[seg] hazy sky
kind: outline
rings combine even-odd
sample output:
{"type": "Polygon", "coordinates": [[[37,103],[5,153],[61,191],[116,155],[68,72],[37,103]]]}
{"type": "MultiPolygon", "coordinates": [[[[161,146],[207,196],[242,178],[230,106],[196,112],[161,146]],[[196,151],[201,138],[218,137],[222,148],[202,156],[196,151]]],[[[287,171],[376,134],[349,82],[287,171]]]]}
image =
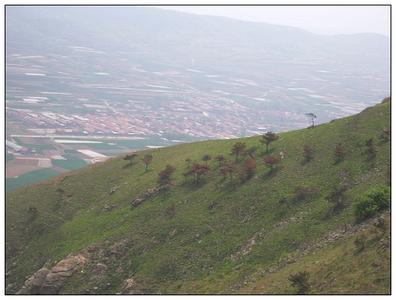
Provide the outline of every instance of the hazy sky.
{"type": "Polygon", "coordinates": [[[214,6],[196,7],[179,6],[175,7],[167,7],[167,9],[177,10],[192,13],[224,16],[244,20],[259,22],[264,22],[282,25],[288,25],[302,28],[315,33],[324,34],[343,34],[369,32],[379,33],[389,36],[390,18],[390,10],[389,6],[262,6],[248,7],[244,6],[236,7],[224,7],[214,6]]]}

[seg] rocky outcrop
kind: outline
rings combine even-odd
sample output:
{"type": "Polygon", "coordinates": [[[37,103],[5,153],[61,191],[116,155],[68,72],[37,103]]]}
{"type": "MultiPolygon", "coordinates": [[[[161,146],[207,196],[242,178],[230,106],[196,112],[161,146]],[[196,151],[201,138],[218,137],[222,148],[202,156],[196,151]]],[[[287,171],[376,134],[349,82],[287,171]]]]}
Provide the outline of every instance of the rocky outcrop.
{"type": "Polygon", "coordinates": [[[160,193],[163,189],[163,187],[153,187],[155,188],[150,188],[145,191],[145,192],[141,194],[133,200],[131,202],[132,207],[135,208],[145,201],[151,198],[160,193]]]}
{"type": "Polygon", "coordinates": [[[134,279],[133,278],[129,278],[125,280],[124,281],[121,286],[121,293],[124,294],[131,294],[133,291],[133,289],[136,285],[136,283],[134,279]]]}
{"type": "Polygon", "coordinates": [[[44,283],[46,279],[46,277],[50,271],[46,268],[42,268],[35,273],[25,281],[24,286],[19,290],[18,294],[39,294],[40,292],[41,287],[44,283]]]}
{"type": "Polygon", "coordinates": [[[59,262],[50,270],[46,268],[42,268],[35,273],[26,280],[22,288],[18,292],[17,294],[57,294],[62,287],[70,276],[88,260],[82,255],[80,253],[79,255],[68,257],[64,259],[59,262]]]}
{"type": "Polygon", "coordinates": [[[137,285],[135,279],[133,278],[129,278],[125,280],[124,280],[121,286],[120,290],[121,294],[136,294],[140,293],[138,289],[137,290],[137,285]]]}

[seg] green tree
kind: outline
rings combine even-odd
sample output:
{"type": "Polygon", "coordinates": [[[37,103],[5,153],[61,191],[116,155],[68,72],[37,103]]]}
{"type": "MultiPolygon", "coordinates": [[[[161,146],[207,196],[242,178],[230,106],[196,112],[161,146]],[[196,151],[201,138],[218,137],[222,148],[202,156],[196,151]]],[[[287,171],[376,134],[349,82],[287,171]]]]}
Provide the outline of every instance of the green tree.
{"type": "Polygon", "coordinates": [[[346,151],[344,147],[341,143],[338,143],[335,148],[334,153],[335,159],[335,163],[338,163],[345,159],[346,151]]]}
{"type": "Polygon", "coordinates": [[[366,148],[367,160],[371,161],[372,160],[375,158],[376,154],[376,149],[375,147],[373,138],[369,138],[371,139],[366,140],[365,144],[366,148]]]}
{"type": "Polygon", "coordinates": [[[313,147],[308,144],[304,144],[303,149],[303,153],[304,161],[307,162],[311,161],[314,157],[314,151],[313,147]]]}
{"type": "Polygon", "coordinates": [[[359,222],[364,220],[375,215],[376,213],[389,208],[390,206],[390,194],[389,187],[380,186],[372,189],[360,198],[354,207],[354,211],[356,219],[359,222]]]}
{"type": "Polygon", "coordinates": [[[234,144],[231,150],[231,154],[234,155],[235,155],[235,162],[238,162],[240,154],[242,154],[244,151],[246,147],[246,144],[242,142],[238,142],[234,144]]]}
{"type": "Polygon", "coordinates": [[[314,128],[315,126],[315,122],[314,122],[317,117],[314,113],[307,113],[306,116],[311,120],[311,124],[310,128],[314,128]]]}
{"type": "Polygon", "coordinates": [[[194,163],[189,170],[182,174],[184,175],[186,179],[190,177],[194,178],[194,182],[197,186],[200,183],[201,177],[210,171],[210,169],[207,165],[196,163],[194,163]]]}
{"type": "Polygon", "coordinates": [[[271,143],[279,139],[279,136],[277,134],[270,131],[261,136],[260,143],[262,143],[263,147],[265,144],[266,148],[266,153],[270,152],[269,151],[269,147],[271,143]]]}
{"type": "Polygon", "coordinates": [[[387,128],[383,128],[380,137],[383,142],[388,142],[390,139],[391,135],[391,131],[389,127],[385,127],[387,128]]]}
{"type": "Polygon", "coordinates": [[[164,170],[163,170],[158,173],[158,177],[157,181],[160,187],[168,187],[171,182],[171,176],[174,172],[176,170],[175,167],[171,166],[172,165],[167,165],[164,170]]]}
{"type": "Polygon", "coordinates": [[[255,160],[250,158],[251,159],[247,159],[244,163],[242,172],[242,180],[248,180],[252,178],[255,174],[256,170],[256,162],[255,160]]]}
{"type": "Polygon", "coordinates": [[[233,180],[233,175],[235,171],[235,166],[233,164],[227,163],[221,167],[220,171],[223,176],[223,179],[226,179],[228,176],[232,182],[233,180]]]}
{"type": "Polygon", "coordinates": [[[257,147],[256,146],[252,146],[248,148],[247,148],[245,152],[246,152],[246,153],[251,159],[255,159],[257,150],[257,147]]]}
{"type": "Polygon", "coordinates": [[[275,155],[267,155],[263,160],[266,166],[270,167],[270,172],[272,172],[280,162],[280,157],[275,155]]]}
{"type": "Polygon", "coordinates": [[[208,164],[208,160],[209,162],[212,158],[210,155],[206,154],[202,157],[202,161],[204,161],[207,167],[208,164]]]}
{"type": "Polygon", "coordinates": [[[220,167],[224,164],[225,158],[224,156],[220,154],[221,155],[217,155],[215,158],[215,159],[218,163],[218,167],[220,167]]]}
{"type": "Polygon", "coordinates": [[[328,214],[331,215],[340,211],[344,209],[347,205],[346,203],[347,199],[346,194],[345,194],[348,189],[347,185],[343,184],[338,186],[333,187],[332,191],[330,193],[326,198],[326,199],[330,205],[330,210],[329,208],[328,214]]]}
{"type": "Polygon", "coordinates": [[[153,159],[153,155],[149,154],[145,154],[142,160],[144,162],[145,166],[145,172],[149,171],[148,170],[148,168],[153,159]]]}
{"type": "Polygon", "coordinates": [[[138,154],[134,153],[130,154],[125,155],[123,159],[129,162],[124,166],[122,167],[125,168],[132,166],[136,158],[137,156],[138,158],[138,154]]]}
{"type": "Polygon", "coordinates": [[[309,273],[305,271],[303,272],[299,272],[295,274],[290,275],[288,279],[293,287],[297,288],[297,293],[300,294],[307,294],[310,288],[309,279],[309,273]]]}

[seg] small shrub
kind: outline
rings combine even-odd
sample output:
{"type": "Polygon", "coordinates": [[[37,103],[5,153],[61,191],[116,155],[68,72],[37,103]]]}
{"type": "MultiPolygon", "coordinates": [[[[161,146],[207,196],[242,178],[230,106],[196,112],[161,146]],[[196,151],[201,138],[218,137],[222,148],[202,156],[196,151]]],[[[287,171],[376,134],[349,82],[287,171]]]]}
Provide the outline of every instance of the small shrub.
{"type": "Polygon", "coordinates": [[[279,156],[271,155],[267,155],[263,160],[266,166],[270,167],[270,172],[272,172],[277,166],[280,162],[281,160],[279,156]]]}
{"type": "Polygon", "coordinates": [[[224,155],[220,155],[222,154],[218,155],[215,157],[215,159],[218,163],[218,167],[220,167],[224,165],[225,158],[224,155]]]}
{"type": "Polygon", "coordinates": [[[365,236],[364,235],[360,235],[356,237],[354,241],[355,249],[355,254],[357,254],[364,250],[365,249],[367,240],[365,236]]]}
{"type": "Polygon", "coordinates": [[[133,153],[132,154],[128,154],[123,157],[123,161],[124,160],[129,162],[127,164],[123,166],[123,168],[127,168],[132,166],[133,165],[135,160],[138,155],[139,154],[133,153]]]}
{"type": "Polygon", "coordinates": [[[256,171],[256,163],[254,159],[249,159],[244,162],[244,163],[241,175],[241,178],[242,182],[243,182],[250,179],[255,175],[256,171]]]}
{"type": "Polygon", "coordinates": [[[148,168],[151,163],[153,159],[153,155],[151,154],[146,154],[142,159],[143,162],[145,166],[145,172],[149,171],[148,170],[148,168]]]}
{"type": "Polygon", "coordinates": [[[301,186],[297,186],[294,191],[293,195],[293,199],[296,201],[302,201],[311,199],[318,194],[318,190],[316,188],[301,186]]]}
{"type": "Polygon", "coordinates": [[[329,203],[331,205],[328,212],[329,215],[332,215],[344,209],[347,205],[346,201],[347,201],[346,195],[345,194],[348,188],[346,185],[342,185],[334,187],[330,194],[326,197],[326,199],[329,203]]]}
{"type": "Polygon", "coordinates": [[[246,151],[245,150],[246,154],[250,157],[248,158],[255,159],[257,150],[257,147],[255,146],[251,146],[253,147],[249,147],[246,151]]]}
{"type": "Polygon", "coordinates": [[[262,135],[260,140],[259,140],[261,144],[266,146],[266,153],[269,153],[269,147],[271,143],[279,139],[279,136],[276,134],[270,131],[262,135]]]}
{"type": "Polygon", "coordinates": [[[202,157],[202,161],[204,161],[207,167],[208,164],[208,160],[209,162],[212,158],[210,155],[206,154],[202,157]]]}
{"type": "Polygon", "coordinates": [[[297,288],[297,293],[300,294],[307,294],[310,288],[309,279],[309,273],[305,271],[303,272],[299,272],[295,274],[289,276],[288,280],[290,281],[292,286],[296,288],[297,288]]]}
{"type": "Polygon", "coordinates": [[[376,154],[376,150],[373,139],[371,138],[365,142],[367,158],[367,160],[371,161],[372,160],[375,158],[376,154]]]}
{"type": "Polygon", "coordinates": [[[231,182],[232,180],[233,182],[233,175],[235,171],[235,166],[233,164],[227,163],[220,168],[220,172],[223,176],[223,180],[225,180],[227,177],[228,176],[231,182]]]}
{"type": "Polygon", "coordinates": [[[167,216],[171,218],[173,218],[176,214],[176,205],[173,203],[169,205],[166,209],[166,211],[165,211],[167,216]]]}
{"type": "Polygon", "coordinates": [[[195,163],[191,166],[190,170],[183,174],[185,175],[193,177],[194,181],[194,182],[197,186],[200,182],[202,176],[206,174],[210,171],[210,169],[207,165],[195,163]]]}
{"type": "Polygon", "coordinates": [[[246,144],[242,142],[238,142],[234,144],[231,150],[231,154],[235,156],[235,162],[238,162],[239,158],[239,156],[243,153],[246,148],[246,144]]]}
{"type": "Polygon", "coordinates": [[[374,215],[378,212],[390,207],[390,193],[388,187],[378,187],[373,189],[364,195],[357,203],[354,210],[355,216],[358,222],[362,221],[374,215]]]}
{"type": "Polygon", "coordinates": [[[186,164],[186,167],[187,169],[190,168],[192,160],[190,158],[186,158],[185,160],[186,164]]]}
{"type": "Polygon", "coordinates": [[[168,186],[171,182],[171,175],[174,173],[175,169],[176,168],[170,165],[167,165],[164,170],[163,170],[158,173],[158,177],[157,181],[160,187],[164,187],[168,186]]]}
{"type": "Polygon", "coordinates": [[[304,162],[308,162],[312,160],[314,157],[314,151],[313,147],[307,144],[306,143],[303,147],[303,154],[304,162]]]}
{"type": "Polygon", "coordinates": [[[30,206],[27,211],[28,212],[28,216],[27,220],[29,224],[30,223],[32,222],[37,218],[38,214],[38,209],[36,207],[30,206]]]}
{"type": "Polygon", "coordinates": [[[153,273],[154,278],[159,281],[176,280],[180,277],[178,266],[171,258],[165,260],[160,262],[155,269],[153,273]]]}
{"type": "Polygon", "coordinates": [[[279,199],[278,203],[280,206],[284,206],[288,208],[289,206],[289,202],[287,197],[281,197],[283,198],[279,199]]]}
{"type": "Polygon", "coordinates": [[[381,236],[385,235],[386,231],[386,226],[385,219],[382,217],[380,218],[373,224],[377,231],[378,230],[380,234],[380,236],[381,236]]]}
{"type": "Polygon", "coordinates": [[[346,151],[344,147],[343,147],[341,143],[340,143],[336,145],[334,152],[335,159],[335,163],[338,163],[345,159],[346,151]]]}
{"type": "Polygon", "coordinates": [[[388,142],[390,139],[391,135],[391,131],[389,127],[387,127],[382,129],[382,134],[381,132],[380,139],[384,142],[388,142]]]}

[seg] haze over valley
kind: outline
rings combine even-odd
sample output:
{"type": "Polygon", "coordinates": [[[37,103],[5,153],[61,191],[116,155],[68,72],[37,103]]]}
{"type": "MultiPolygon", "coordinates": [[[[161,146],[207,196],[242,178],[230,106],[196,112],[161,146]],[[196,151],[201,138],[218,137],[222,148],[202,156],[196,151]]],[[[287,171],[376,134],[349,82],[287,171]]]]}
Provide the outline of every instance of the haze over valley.
{"type": "Polygon", "coordinates": [[[298,28],[241,21],[221,17],[196,15],[154,8],[126,7],[7,7],[6,100],[7,175],[10,189],[29,183],[31,179],[19,178],[35,170],[44,178],[62,173],[133,149],[152,148],[196,140],[233,138],[256,135],[271,130],[277,132],[306,127],[310,124],[305,115],[308,111],[316,114],[318,123],[353,114],[389,95],[389,38],[378,34],[318,35],[298,28]]]}

